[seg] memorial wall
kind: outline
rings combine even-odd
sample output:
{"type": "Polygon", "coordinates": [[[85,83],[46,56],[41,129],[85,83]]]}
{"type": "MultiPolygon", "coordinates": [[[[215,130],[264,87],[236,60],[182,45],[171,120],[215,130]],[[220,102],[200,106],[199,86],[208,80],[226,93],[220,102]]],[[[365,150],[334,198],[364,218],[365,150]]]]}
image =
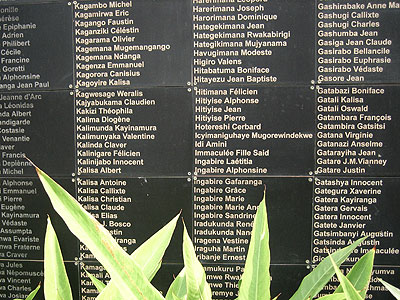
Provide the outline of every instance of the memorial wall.
{"type": "MultiPolygon", "coordinates": [[[[378,276],[396,284],[400,278],[400,224],[399,220],[400,152],[400,2],[396,0],[143,0],[122,1],[0,0],[0,162],[0,299],[24,298],[43,278],[43,245],[47,214],[51,216],[60,240],[75,299],[95,299],[96,292],[83,267],[105,282],[110,278],[84,245],[80,244],[55,213],[26,155],[76,197],[78,201],[110,230],[122,247],[131,252],[181,210],[192,237],[199,260],[203,263],[215,299],[235,299],[240,275],[243,269],[255,211],[266,185],[270,232],[272,295],[282,294],[279,299],[288,300],[304,276],[330,252],[347,245],[361,236],[370,236],[343,265],[345,270],[376,244],[376,266],[367,299],[393,299],[376,280],[378,276]]],[[[180,224],[153,284],[164,292],[182,267],[181,242],[182,225],[180,224]]],[[[320,294],[331,293],[339,283],[334,279],[320,294]]]]}

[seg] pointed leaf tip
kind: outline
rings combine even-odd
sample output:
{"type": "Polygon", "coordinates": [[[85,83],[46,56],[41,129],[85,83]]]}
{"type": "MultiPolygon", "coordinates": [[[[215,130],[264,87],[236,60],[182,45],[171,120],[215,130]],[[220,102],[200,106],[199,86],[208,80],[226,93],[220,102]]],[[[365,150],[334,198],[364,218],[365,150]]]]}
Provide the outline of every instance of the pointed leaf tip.
{"type": "MultiPolygon", "coordinates": [[[[289,300],[302,300],[306,299],[311,298],[318,294],[330,279],[335,273],[333,266],[329,258],[325,257],[317,266],[311,273],[304,277],[297,290],[289,300]]],[[[368,237],[364,236],[356,241],[352,244],[342,249],[340,249],[333,253],[332,255],[336,264],[341,265],[345,260],[358,245],[368,237]]]]}
{"type": "MultiPolygon", "coordinates": [[[[27,296],[26,300],[33,300],[39,290],[41,286],[41,283],[39,283],[39,285],[27,296]]],[[[16,300],[20,300],[18,299],[13,299],[16,300]]]]}
{"type": "Polygon", "coordinates": [[[273,297],[273,300],[277,300],[281,295],[283,293],[279,293],[274,299],[273,297]]]}
{"type": "MultiPolygon", "coordinates": [[[[179,215],[176,215],[173,219],[157,232],[136,249],[134,253],[132,253],[130,257],[135,261],[148,280],[151,281],[161,266],[162,258],[174,232],[179,215]]],[[[110,282],[96,299],[97,300],[117,300],[124,299],[120,292],[118,282],[113,279],[110,282]]]]}
{"type": "Polygon", "coordinates": [[[35,169],[39,169],[38,168],[35,163],[32,163],[34,162],[30,159],[24,154],[23,153],[23,158],[27,160],[29,163],[30,161],[30,163],[35,169]]]}
{"type": "Polygon", "coordinates": [[[46,299],[57,299],[72,300],[72,294],[68,278],[65,267],[63,262],[63,258],[56,233],[51,223],[50,219],[48,219],[44,244],[44,276],[45,280],[44,285],[44,294],[46,299]]]}
{"type": "Polygon", "coordinates": [[[253,225],[247,256],[239,290],[239,299],[244,300],[270,300],[270,260],[269,237],[269,232],[265,196],[264,192],[264,197],[258,206],[253,225]]]}
{"type": "Polygon", "coordinates": [[[350,281],[343,274],[335,262],[331,254],[328,254],[332,264],[334,268],[339,281],[342,286],[346,299],[358,300],[362,300],[363,299],[361,296],[350,281]]]}
{"type": "Polygon", "coordinates": [[[211,289],[209,285],[206,280],[206,275],[202,265],[197,258],[196,255],[193,244],[187,231],[186,225],[184,226],[183,235],[183,255],[185,270],[186,278],[186,282],[187,300],[197,299],[206,300],[211,300],[211,289]]]}
{"type": "Polygon", "coordinates": [[[125,298],[134,299],[138,298],[142,299],[141,295],[146,295],[148,299],[157,300],[162,300],[163,298],[157,289],[152,286],[141,270],[134,261],[118,244],[107,230],[91,215],[66,191],[57,183],[39,169],[36,169],[39,177],[56,211],[62,218],[69,228],[71,232],[79,238],[90,250],[98,260],[105,268],[113,279],[117,280],[118,286],[125,298]]]}

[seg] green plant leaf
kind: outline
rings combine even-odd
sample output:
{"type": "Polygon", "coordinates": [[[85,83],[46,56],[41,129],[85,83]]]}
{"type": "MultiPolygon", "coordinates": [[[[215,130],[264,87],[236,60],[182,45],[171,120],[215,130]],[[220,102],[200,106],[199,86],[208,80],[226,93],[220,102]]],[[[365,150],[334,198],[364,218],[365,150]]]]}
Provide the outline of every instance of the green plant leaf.
{"type": "Polygon", "coordinates": [[[270,265],[269,233],[265,197],[265,191],[264,193],[264,197],[257,210],[252,231],[250,243],[243,274],[241,278],[241,284],[239,289],[238,298],[241,300],[270,300],[270,284],[271,280],[269,271],[270,265]]]}
{"type": "Polygon", "coordinates": [[[183,241],[183,253],[185,269],[186,278],[187,294],[187,300],[211,300],[211,290],[209,285],[206,280],[206,275],[204,270],[202,266],[198,260],[195,253],[194,248],[186,229],[186,226],[184,226],[183,241]]]}
{"type": "Polygon", "coordinates": [[[40,169],[36,168],[39,177],[51,201],[54,208],[63,219],[72,233],[78,237],[80,241],[86,245],[100,263],[102,264],[118,286],[125,299],[146,299],[157,300],[164,299],[158,290],[154,288],[137,265],[123,249],[118,244],[107,230],[91,215],[67,192],[40,169]]]}
{"type": "Polygon", "coordinates": [[[238,288],[239,290],[242,282],[242,279],[241,277],[238,281],[238,288]]]}
{"type": "Polygon", "coordinates": [[[41,283],[39,283],[35,290],[32,291],[25,300],[30,300],[34,299],[34,298],[39,290],[41,286],[41,283]]]}
{"type": "MultiPolygon", "coordinates": [[[[136,249],[131,255],[131,257],[137,264],[149,281],[151,281],[161,266],[161,260],[169,244],[176,226],[176,224],[180,214],[179,214],[136,249]]],[[[112,300],[124,299],[119,290],[118,286],[113,279],[109,283],[96,299],[99,300],[105,299],[112,300]]]]}
{"type": "Polygon", "coordinates": [[[330,254],[329,253],[329,257],[334,268],[337,276],[342,287],[347,300],[363,300],[359,293],[352,284],[343,274],[338,267],[330,254]]]}
{"type": "Polygon", "coordinates": [[[44,247],[44,295],[46,300],[54,300],[58,299],[67,300],[72,300],[72,294],[68,278],[66,272],[61,251],[56,234],[53,228],[49,217],[48,219],[44,247]]]}
{"type": "MultiPolygon", "coordinates": [[[[328,257],[324,258],[312,272],[303,279],[299,287],[292,297],[288,300],[306,300],[315,297],[322,289],[331,278],[334,275],[335,271],[328,257]]],[[[333,259],[337,265],[341,265],[356,247],[363,241],[367,238],[366,236],[359,239],[350,245],[333,253],[332,256],[333,259]]]]}
{"type": "Polygon", "coordinates": [[[388,283],[380,278],[377,279],[389,290],[389,292],[398,300],[400,300],[400,289],[388,283]]]}
{"type": "Polygon", "coordinates": [[[175,217],[167,224],[147,240],[139,247],[133,252],[131,256],[138,265],[149,280],[152,280],[155,275],[159,269],[161,265],[162,258],[169,244],[175,229],[177,221],[179,218],[180,214],[175,217]]]}
{"type": "MultiPolygon", "coordinates": [[[[360,258],[347,275],[347,279],[352,283],[356,290],[360,291],[360,294],[363,299],[365,298],[372,273],[375,254],[375,248],[374,248],[368,252],[360,258]]],[[[339,286],[334,293],[343,293],[342,285],[339,286]]]]}
{"type": "Polygon", "coordinates": [[[106,285],[101,281],[95,277],[95,276],[91,274],[84,268],[84,270],[89,277],[92,282],[95,286],[99,293],[104,289],[106,285]]]}
{"type": "MultiPolygon", "coordinates": [[[[30,300],[34,299],[35,296],[39,290],[41,286],[40,282],[39,284],[36,288],[36,289],[31,292],[27,297],[25,300],[30,300]]],[[[12,299],[15,300],[23,300],[21,299],[12,299]]]]}
{"type": "Polygon", "coordinates": [[[278,294],[274,299],[273,297],[273,300],[277,300],[280,296],[282,294],[278,294]]]}
{"type": "Polygon", "coordinates": [[[332,294],[321,297],[316,300],[346,300],[346,297],[344,293],[335,293],[337,294],[332,294]]]}
{"type": "Polygon", "coordinates": [[[176,278],[174,280],[170,286],[166,295],[166,300],[182,300],[186,299],[187,294],[186,279],[185,268],[183,268],[176,278]]]}

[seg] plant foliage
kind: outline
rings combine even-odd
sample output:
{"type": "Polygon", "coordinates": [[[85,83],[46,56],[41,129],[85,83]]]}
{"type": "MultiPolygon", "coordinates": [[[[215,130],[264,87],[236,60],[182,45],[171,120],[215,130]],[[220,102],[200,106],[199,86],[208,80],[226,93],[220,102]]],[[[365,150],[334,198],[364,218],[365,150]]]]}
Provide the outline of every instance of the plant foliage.
{"type": "MultiPolygon", "coordinates": [[[[165,298],[161,294],[150,282],[160,267],[162,258],[174,232],[179,215],[174,218],[130,255],[125,252],[106,229],[91,215],[66,191],[40,169],[36,168],[39,177],[49,197],[54,208],[63,219],[72,233],[90,250],[111,276],[111,280],[107,285],[92,275],[87,274],[99,291],[98,300],[212,300],[212,295],[210,287],[206,280],[206,274],[201,264],[198,260],[191,240],[185,226],[183,233],[183,249],[184,267],[171,284],[165,298]]],[[[304,278],[290,300],[309,300],[316,296],[336,273],[341,283],[333,294],[321,297],[320,300],[357,300],[365,298],[372,271],[375,248],[364,255],[354,266],[346,277],[340,272],[339,267],[353,251],[367,237],[363,237],[346,247],[335,252],[320,262],[309,275],[304,278]]],[[[249,248],[242,277],[239,283],[238,300],[271,300],[271,291],[269,234],[265,194],[264,190],[264,196],[256,212],[249,248]]],[[[56,235],[49,220],[46,236],[45,257],[45,300],[72,300],[71,293],[56,235]]],[[[31,300],[37,292],[39,287],[28,296],[27,300],[31,300]]]]}
{"type": "Polygon", "coordinates": [[[396,287],[379,278],[380,281],[388,290],[397,300],[400,300],[400,289],[399,289],[396,287]]]}

